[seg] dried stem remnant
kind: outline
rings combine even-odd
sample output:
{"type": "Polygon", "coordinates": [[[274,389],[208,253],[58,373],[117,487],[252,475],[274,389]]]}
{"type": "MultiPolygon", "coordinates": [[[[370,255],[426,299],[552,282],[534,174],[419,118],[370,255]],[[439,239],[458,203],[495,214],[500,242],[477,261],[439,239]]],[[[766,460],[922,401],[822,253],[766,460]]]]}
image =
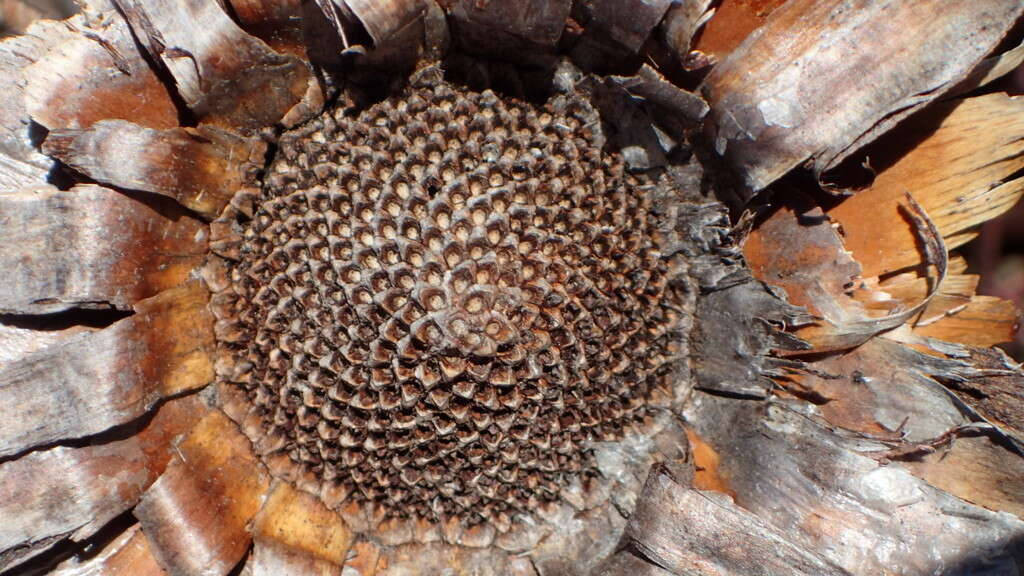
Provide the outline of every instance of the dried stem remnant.
{"type": "Polygon", "coordinates": [[[230,287],[217,296],[219,338],[234,362],[221,372],[246,390],[251,407],[245,426],[273,472],[316,492],[332,507],[344,500],[382,505],[386,515],[440,520],[454,515],[470,523],[494,520],[507,527],[510,515],[556,499],[569,481],[597,474],[589,442],[615,439],[644,421],[676,363],[682,283],[663,236],[668,212],[656,206],[650,179],[627,173],[618,154],[604,152],[599,116],[581,94],[559,94],[540,107],[486,92],[468,92],[444,82],[436,69],[427,69],[403,93],[358,113],[336,108],[305,127],[284,135],[252,215],[236,222],[241,250],[230,270],[230,287]]]}

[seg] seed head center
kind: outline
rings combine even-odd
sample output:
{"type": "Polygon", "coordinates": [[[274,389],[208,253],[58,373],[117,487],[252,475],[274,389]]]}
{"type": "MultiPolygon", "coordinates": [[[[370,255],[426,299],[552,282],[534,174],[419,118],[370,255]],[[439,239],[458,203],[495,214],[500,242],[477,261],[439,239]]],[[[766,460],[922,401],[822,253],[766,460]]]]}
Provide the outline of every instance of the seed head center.
{"type": "Polygon", "coordinates": [[[382,504],[391,516],[502,521],[541,502],[555,500],[570,481],[596,476],[591,443],[616,439],[647,416],[651,395],[671,372],[679,295],[664,257],[648,182],[625,171],[618,155],[602,151],[599,116],[582,95],[557,95],[541,106],[482,92],[470,92],[428,76],[396,96],[356,113],[337,108],[281,138],[253,217],[244,223],[242,256],[232,269],[233,288],[243,303],[237,320],[245,336],[231,346],[237,364],[249,367],[241,385],[261,426],[257,449],[274,473],[318,491],[326,501],[382,504]]]}

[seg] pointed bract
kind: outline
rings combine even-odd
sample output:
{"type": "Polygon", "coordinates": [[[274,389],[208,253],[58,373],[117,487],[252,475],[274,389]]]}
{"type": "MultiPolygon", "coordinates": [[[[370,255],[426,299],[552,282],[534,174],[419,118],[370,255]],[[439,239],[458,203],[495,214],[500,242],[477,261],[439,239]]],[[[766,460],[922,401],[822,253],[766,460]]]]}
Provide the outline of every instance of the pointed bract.
{"type": "Polygon", "coordinates": [[[211,219],[217,216],[239,189],[255,181],[255,172],[262,168],[266,146],[261,140],[242,137],[230,131],[211,126],[197,128],[151,129],[123,120],[103,120],[84,130],[57,130],[50,132],[42,147],[45,152],[97,181],[125,189],[146,191],[171,197],[182,205],[211,219]]]}
{"type": "Polygon", "coordinates": [[[100,331],[77,334],[0,369],[0,457],[10,456],[32,448],[62,440],[86,437],[129,422],[149,412],[161,399],[205,386],[214,378],[211,355],[213,343],[212,320],[207,309],[208,292],[197,282],[193,281],[138,304],[136,314],[100,331]]]}
{"type": "Polygon", "coordinates": [[[134,506],[144,491],[162,472],[171,456],[173,442],[195,424],[206,409],[194,396],[166,402],[153,419],[135,435],[103,444],[74,447],[59,447],[37,452],[0,464],[0,513],[6,520],[0,528],[0,570],[4,570],[38,554],[66,539],[81,541],[93,535],[112,519],[134,506]]]}
{"type": "Polygon", "coordinates": [[[946,239],[946,246],[952,250],[967,238],[956,236],[1009,209],[1024,195],[1024,179],[1018,176],[1024,165],[1024,97],[1010,97],[1001,92],[971,98],[941,102],[879,142],[877,152],[867,151],[872,161],[893,162],[879,173],[870,187],[845,200],[829,211],[829,215],[842,225],[845,245],[862,267],[865,276],[878,276],[917,266],[922,260],[914,230],[898,206],[908,192],[924,209],[946,239]],[[914,142],[913,148],[901,154],[907,142],[914,142]]]}
{"type": "Polygon", "coordinates": [[[128,25],[117,12],[104,12],[90,16],[78,15],[67,21],[71,32],[62,42],[51,45],[46,54],[26,70],[25,104],[33,120],[51,130],[60,128],[83,129],[100,120],[113,118],[130,120],[138,124],[159,129],[175,127],[178,123],[178,111],[166,87],[140,53],[128,25]]]}
{"type": "Polygon", "coordinates": [[[263,42],[240,29],[225,13],[215,0],[168,0],[164,2],[145,2],[141,0],[116,0],[136,35],[152,57],[166,67],[175,80],[177,91],[192,111],[201,121],[244,132],[252,132],[275,124],[302,101],[314,80],[306,66],[296,57],[276,53],[263,42]]]}
{"type": "Polygon", "coordinates": [[[962,4],[952,11],[944,0],[925,0],[909,3],[896,0],[791,0],[772,14],[764,25],[712,71],[702,87],[712,109],[715,149],[726,157],[752,191],[761,190],[797,166],[809,161],[818,177],[858,149],[892,128],[896,123],[954,88],[998,43],[1024,11],[1024,5],[1016,0],[983,0],[962,4]]]}
{"type": "Polygon", "coordinates": [[[183,215],[172,206],[162,206],[160,210],[111,190],[93,185],[83,185],[66,192],[47,187],[24,190],[0,196],[0,268],[19,280],[0,285],[0,311],[19,314],[50,313],[81,306],[124,309],[141,300],[180,283],[199,265],[206,248],[206,235],[200,223],[183,215]]]}
{"type": "Polygon", "coordinates": [[[215,411],[206,416],[178,446],[178,454],[172,459],[163,475],[148,489],[134,512],[151,544],[160,565],[172,576],[222,576],[230,572],[246,553],[252,540],[247,527],[258,511],[269,486],[269,477],[253,453],[249,442],[232,422],[221,412],[215,411]]]}

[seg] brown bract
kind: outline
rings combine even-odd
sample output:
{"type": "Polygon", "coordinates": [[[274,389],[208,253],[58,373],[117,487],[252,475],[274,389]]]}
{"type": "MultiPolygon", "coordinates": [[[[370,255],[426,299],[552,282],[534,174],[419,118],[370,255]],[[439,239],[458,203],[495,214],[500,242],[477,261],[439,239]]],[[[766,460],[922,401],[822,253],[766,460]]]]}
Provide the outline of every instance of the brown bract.
{"type": "Polygon", "coordinates": [[[135,505],[142,493],[163,471],[171,457],[171,444],[175,437],[188,431],[207,409],[196,397],[172,400],[162,406],[151,420],[140,424],[135,434],[127,438],[92,446],[52,448],[35,452],[0,466],[0,490],[6,497],[0,507],[8,521],[0,532],[0,571],[45,551],[63,539],[85,540],[103,528],[105,524],[135,505]]]}
{"type": "Polygon", "coordinates": [[[916,198],[943,235],[956,241],[946,240],[947,248],[953,249],[970,239],[969,229],[1016,204],[1024,190],[1024,179],[1018,178],[1024,166],[1024,145],[1018,136],[1024,124],[1024,98],[995,93],[973,98],[956,99],[936,105],[901,128],[901,137],[916,142],[909,151],[905,142],[897,142],[894,137],[884,138],[865,152],[870,163],[881,171],[869,187],[832,208],[828,214],[842,225],[845,246],[863,266],[865,276],[881,275],[917,266],[921,260],[913,228],[906,225],[907,218],[898,207],[906,192],[916,198]],[[870,210],[875,218],[865,219],[860,216],[870,210]]]}
{"type": "Polygon", "coordinates": [[[1015,21],[1024,11],[1024,7],[1014,0],[979,1],[952,13],[943,1],[916,2],[913,6],[897,1],[858,1],[841,6],[833,0],[792,0],[773,12],[770,20],[718,65],[706,80],[702,90],[712,108],[714,146],[734,167],[751,190],[758,191],[802,163],[809,162],[819,178],[858,148],[876,139],[899,121],[954,88],[983,56],[993,49],[1005,34],[1004,23],[1015,21]],[[854,48],[871,44],[869,51],[854,48]]]}
{"type": "Polygon", "coordinates": [[[301,568],[303,574],[333,574],[344,566],[354,536],[345,525],[337,521],[337,515],[325,507],[313,496],[299,491],[284,483],[279,483],[274,487],[254,523],[253,534],[258,554],[254,559],[254,572],[258,574],[274,574],[301,568]]]}
{"type": "Polygon", "coordinates": [[[37,151],[32,140],[24,99],[26,79],[22,70],[47,52],[49,44],[60,41],[69,32],[58,22],[44,21],[35,25],[28,34],[0,42],[0,67],[5,71],[0,76],[0,90],[5,96],[0,106],[2,117],[0,124],[0,191],[9,192],[17,190],[20,186],[44,180],[52,164],[46,157],[37,151]]]}
{"type": "Polygon", "coordinates": [[[6,422],[0,431],[0,457],[8,457],[34,447],[50,444],[64,438],[89,436],[132,421],[148,413],[161,399],[204,387],[213,377],[213,368],[210,358],[212,339],[210,315],[206,308],[209,294],[194,280],[136,304],[136,314],[98,332],[82,332],[1,368],[6,401],[0,407],[0,417],[6,422]]]}
{"type": "Polygon", "coordinates": [[[81,185],[69,191],[60,191],[50,187],[38,187],[0,196],[0,262],[4,269],[18,275],[20,281],[0,296],[0,308],[3,312],[23,314],[56,312],[74,307],[112,307],[126,309],[138,301],[180,284],[203,259],[207,234],[202,225],[194,221],[173,205],[151,207],[114,191],[94,185],[81,185]],[[112,226],[124,232],[119,238],[103,241],[112,226]]]}
{"type": "Polygon", "coordinates": [[[221,411],[210,411],[176,447],[176,453],[167,466],[167,470],[144,494],[134,512],[141,526],[154,546],[154,553],[161,566],[172,574],[226,574],[245,555],[251,542],[250,523],[260,508],[269,485],[269,480],[263,468],[255,458],[247,440],[221,411]]]}
{"type": "Polygon", "coordinates": [[[52,574],[62,576],[87,576],[98,573],[114,576],[165,576],[166,572],[162,569],[153,556],[148,540],[137,524],[126,530],[105,546],[93,557],[82,559],[72,558],[62,563],[52,574]]]}
{"type": "Polygon", "coordinates": [[[534,51],[548,52],[553,49],[561,37],[572,3],[565,0],[552,1],[542,0],[511,3],[480,3],[467,0],[452,2],[451,14],[454,24],[464,31],[458,35],[472,49],[493,51],[512,57],[530,57],[534,51]]]}
{"type": "Polygon", "coordinates": [[[137,36],[173,77],[178,94],[201,121],[249,133],[279,121],[310,92],[315,92],[315,81],[301,60],[275,52],[262,42],[241,30],[216,3],[199,0],[158,3],[141,2],[136,0],[116,0],[117,4],[137,36]]]}
{"type": "Polygon", "coordinates": [[[211,219],[220,213],[238,189],[255,183],[255,174],[261,169],[266,148],[262,141],[241,137],[234,133],[211,126],[157,130],[118,120],[102,120],[83,130],[61,129],[51,130],[42,146],[46,153],[99,182],[121,188],[155,193],[171,197],[180,204],[211,219]]]}
{"type": "Polygon", "coordinates": [[[822,558],[792,544],[786,537],[721,494],[688,489],[676,481],[664,469],[654,469],[648,479],[643,498],[638,504],[626,532],[627,537],[639,552],[659,566],[668,568],[675,573],[684,573],[694,570],[700,574],[731,574],[770,575],[782,573],[797,575],[842,575],[846,572],[822,558]]]}
{"type": "Polygon", "coordinates": [[[26,70],[25,105],[35,121],[49,129],[85,129],[100,120],[113,119],[127,120],[156,129],[172,128],[178,124],[178,112],[172,99],[172,94],[150,67],[137,47],[128,24],[121,18],[105,13],[92,17],[79,15],[69,21],[69,30],[64,33],[60,42],[50,44],[45,52],[26,70]]]}
{"type": "Polygon", "coordinates": [[[698,58],[709,59],[713,62],[722,60],[745,41],[751,34],[765,23],[774,10],[785,4],[787,0],[724,0],[714,4],[714,17],[710,19],[694,40],[693,47],[698,58]]]}
{"type": "Polygon", "coordinates": [[[707,65],[711,63],[706,55],[697,50],[690,51],[695,45],[695,41],[699,32],[702,39],[711,32],[703,31],[704,27],[718,11],[711,0],[701,0],[695,2],[673,3],[669,8],[660,26],[660,32],[665,46],[682,64],[685,69],[696,69],[707,65]]]}
{"type": "Polygon", "coordinates": [[[303,39],[302,12],[302,2],[298,0],[236,0],[230,3],[231,9],[241,28],[265,42],[276,51],[300,57],[306,56],[306,49],[303,39]]]}

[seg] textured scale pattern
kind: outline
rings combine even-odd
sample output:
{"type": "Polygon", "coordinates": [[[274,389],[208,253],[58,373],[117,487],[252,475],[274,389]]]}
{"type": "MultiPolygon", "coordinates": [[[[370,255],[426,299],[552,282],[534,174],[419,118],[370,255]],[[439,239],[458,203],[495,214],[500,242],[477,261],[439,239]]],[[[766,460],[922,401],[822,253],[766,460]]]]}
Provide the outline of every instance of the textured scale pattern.
{"type": "Polygon", "coordinates": [[[652,182],[626,172],[619,155],[603,152],[600,118],[583,95],[555,95],[543,106],[454,87],[435,74],[422,74],[403,93],[358,112],[336,108],[306,126],[283,134],[251,219],[241,223],[242,251],[230,274],[237,301],[235,338],[228,345],[263,435],[255,444],[266,460],[285,456],[293,477],[313,478],[333,500],[382,503],[390,516],[506,522],[515,513],[558,498],[560,489],[575,477],[584,480],[596,474],[590,442],[612,440],[644,422],[674,367],[681,286],[661,244],[662,217],[652,206],[652,182]]]}

